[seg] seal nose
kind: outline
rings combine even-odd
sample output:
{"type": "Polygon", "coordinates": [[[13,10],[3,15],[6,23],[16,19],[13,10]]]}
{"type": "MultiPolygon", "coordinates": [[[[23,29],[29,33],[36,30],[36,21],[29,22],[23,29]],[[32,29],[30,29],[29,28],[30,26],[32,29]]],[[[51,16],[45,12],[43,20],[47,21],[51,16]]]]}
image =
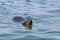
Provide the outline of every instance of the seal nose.
{"type": "Polygon", "coordinates": [[[25,21],[22,25],[26,27],[28,29],[32,29],[32,20],[28,20],[26,21],[25,21]]]}

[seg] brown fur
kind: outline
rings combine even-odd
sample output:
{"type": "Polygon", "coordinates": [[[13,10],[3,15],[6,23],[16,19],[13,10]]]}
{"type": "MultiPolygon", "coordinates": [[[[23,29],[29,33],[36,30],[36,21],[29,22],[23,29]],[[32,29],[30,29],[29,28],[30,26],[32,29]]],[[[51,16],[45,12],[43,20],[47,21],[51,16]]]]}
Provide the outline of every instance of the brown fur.
{"type": "Polygon", "coordinates": [[[29,29],[32,29],[32,20],[28,20],[24,22],[23,25],[24,26],[29,29]]]}

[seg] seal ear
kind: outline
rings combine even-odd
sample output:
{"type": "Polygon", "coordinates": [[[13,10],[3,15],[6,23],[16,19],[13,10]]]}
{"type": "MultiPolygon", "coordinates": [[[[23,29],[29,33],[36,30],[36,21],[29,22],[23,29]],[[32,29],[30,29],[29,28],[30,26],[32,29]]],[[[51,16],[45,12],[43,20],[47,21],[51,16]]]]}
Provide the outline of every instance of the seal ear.
{"type": "Polygon", "coordinates": [[[26,29],[32,29],[32,20],[28,20],[26,21],[22,24],[25,28],[26,26],[26,29]]]}

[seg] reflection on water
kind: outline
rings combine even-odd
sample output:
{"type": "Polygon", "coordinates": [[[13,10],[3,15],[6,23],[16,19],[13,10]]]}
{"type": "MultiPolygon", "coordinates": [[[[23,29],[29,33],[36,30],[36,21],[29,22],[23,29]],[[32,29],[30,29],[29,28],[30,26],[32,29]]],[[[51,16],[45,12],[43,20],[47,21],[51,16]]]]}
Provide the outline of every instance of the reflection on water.
{"type": "Polygon", "coordinates": [[[60,0],[0,0],[0,40],[60,40],[60,0]],[[30,16],[33,22],[33,25],[32,30],[26,30],[26,28],[25,27],[20,24],[22,23],[16,23],[12,21],[12,18],[16,16],[23,16],[21,17],[25,18],[30,16]]]}
{"type": "Polygon", "coordinates": [[[26,2],[30,2],[32,0],[26,0],[26,2]]]}

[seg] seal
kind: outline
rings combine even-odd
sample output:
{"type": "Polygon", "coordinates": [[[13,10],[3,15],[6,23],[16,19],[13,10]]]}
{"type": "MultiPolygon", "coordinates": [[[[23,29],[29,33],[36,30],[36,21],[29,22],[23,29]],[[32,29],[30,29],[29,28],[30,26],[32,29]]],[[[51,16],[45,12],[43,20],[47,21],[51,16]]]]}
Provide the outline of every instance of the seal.
{"type": "Polygon", "coordinates": [[[31,19],[29,18],[31,17],[27,17],[26,20],[22,17],[20,16],[15,16],[13,19],[14,22],[21,22],[23,23],[21,24],[25,27],[27,28],[25,29],[32,29],[32,23],[33,23],[31,19]],[[23,21],[24,22],[22,22],[22,21],[23,21]]]}

